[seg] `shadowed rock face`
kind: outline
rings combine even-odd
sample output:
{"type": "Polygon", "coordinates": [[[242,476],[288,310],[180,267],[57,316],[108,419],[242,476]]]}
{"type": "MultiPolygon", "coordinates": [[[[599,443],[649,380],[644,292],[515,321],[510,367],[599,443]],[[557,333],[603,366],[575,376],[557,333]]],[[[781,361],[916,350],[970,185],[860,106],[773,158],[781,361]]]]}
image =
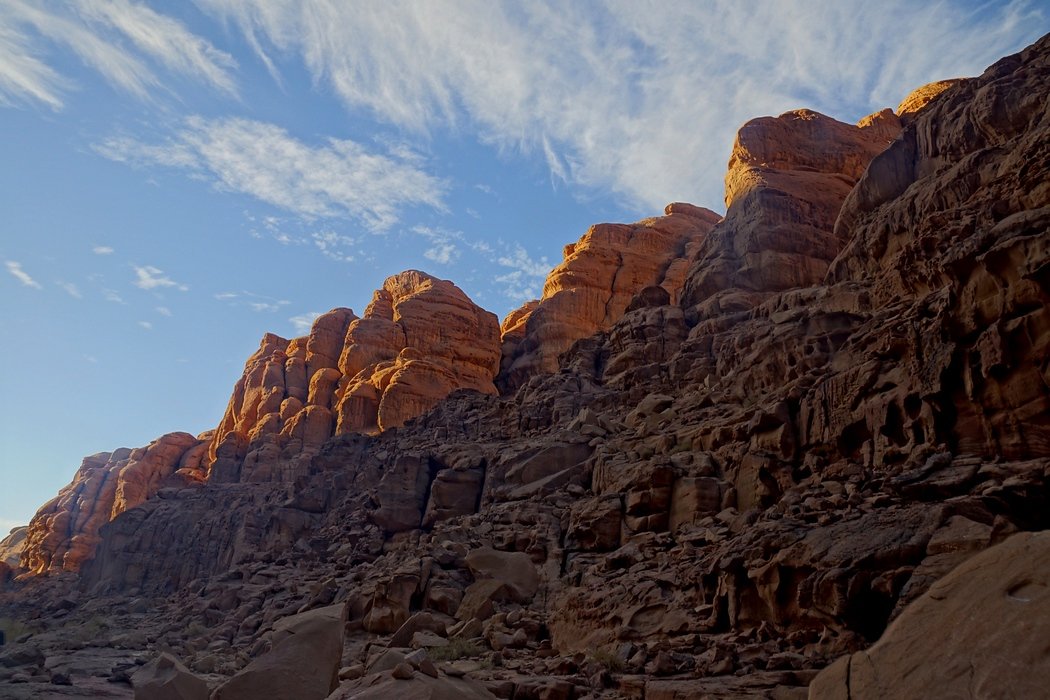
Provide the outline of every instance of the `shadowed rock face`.
{"type": "MultiPolygon", "coordinates": [[[[1017,531],[1050,529],[1050,442],[1046,434],[1050,247],[1050,128],[1046,111],[1049,38],[974,78],[849,126],[806,111],[754,121],[742,132],[727,181],[728,215],[705,236],[689,237],[714,220],[674,204],[668,218],[682,221],[681,239],[696,243],[684,285],[665,284],[680,255],[606,318],[602,303],[560,306],[558,299],[614,299],[615,280],[589,287],[616,267],[599,239],[624,256],[662,226],[597,227],[551,276],[556,292],[504,322],[504,348],[523,364],[515,393],[454,392],[394,431],[382,407],[414,363],[490,368],[462,376],[489,383],[496,370],[431,328],[423,333],[427,353],[414,355],[417,321],[428,314],[411,306],[440,285],[411,277],[385,285],[361,320],[337,310],[314,341],[265,339],[223,424],[261,451],[262,425],[289,420],[314,406],[370,433],[349,431],[323,440],[306,463],[291,470],[217,449],[212,481],[195,488],[165,489],[100,528],[96,557],[84,567],[80,584],[94,593],[171,593],[125,624],[148,630],[152,644],[181,650],[190,669],[232,676],[277,643],[282,618],[347,600],[346,676],[384,688],[423,672],[423,661],[382,663],[380,634],[420,647],[475,640],[474,658],[499,652],[501,668],[469,670],[502,697],[571,697],[582,678],[604,693],[663,698],[802,697],[816,670],[849,653],[850,689],[858,695],[862,667],[881,678],[923,679],[904,667],[916,643],[947,632],[930,609],[964,612],[983,599],[966,584],[995,562],[1000,607],[1042,600],[1022,564],[1042,564],[1044,553],[1017,531]],[[530,322],[546,307],[557,321],[584,309],[606,328],[569,342],[553,375],[540,370],[541,333],[568,326],[530,322]],[[244,460],[232,484],[214,477],[225,457],[244,460]]],[[[997,648],[1017,649],[1046,686],[1044,637],[1001,630],[997,648]]],[[[98,612],[49,602],[30,609],[57,625],[69,625],[98,612]]],[[[469,306],[451,300],[437,305],[449,325],[472,318],[469,306]]],[[[24,592],[47,592],[46,581],[29,581],[24,592]]]]}

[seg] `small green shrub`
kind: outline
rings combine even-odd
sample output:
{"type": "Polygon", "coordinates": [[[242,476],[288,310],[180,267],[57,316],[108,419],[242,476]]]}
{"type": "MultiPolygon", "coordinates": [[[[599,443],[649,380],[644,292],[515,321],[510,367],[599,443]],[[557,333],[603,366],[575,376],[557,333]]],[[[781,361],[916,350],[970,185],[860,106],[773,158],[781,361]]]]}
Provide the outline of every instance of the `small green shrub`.
{"type": "Polygon", "coordinates": [[[17,639],[27,633],[33,632],[35,630],[20,621],[12,618],[0,618],[0,628],[3,632],[7,643],[12,643],[17,639]]]}
{"type": "Polygon", "coordinates": [[[611,672],[622,672],[624,668],[624,662],[612,652],[606,649],[599,648],[590,653],[590,660],[601,665],[611,672]]]}
{"type": "Polygon", "coordinates": [[[443,647],[435,647],[428,649],[428,654],[434,661],[452,661],[465,658],[470,658],[480,656],[485,650],[477,643],[472,640],[460,638],[451,638],[448,645],[443,647]]]}

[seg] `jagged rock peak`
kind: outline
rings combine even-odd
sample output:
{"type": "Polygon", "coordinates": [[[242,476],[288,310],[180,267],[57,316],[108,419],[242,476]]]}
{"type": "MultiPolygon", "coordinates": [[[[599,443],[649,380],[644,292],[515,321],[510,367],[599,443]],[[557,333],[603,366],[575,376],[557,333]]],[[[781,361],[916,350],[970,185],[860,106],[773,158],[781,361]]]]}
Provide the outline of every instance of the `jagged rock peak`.
{"type": "Polygon", "coordinates": [[[288,341],[268,333],[247,363],[208,453],[212,481],[291,481],[309,471],[310,460],[329,437],[345,432],[376,432],[399,426],[425,412],[456,389],[467,389],[492,394],[500,356],[498,321],[494,315],[478,307],[453,283],[413,269],[387,278],[359,319],[350,309],[337,308],[316,319],[308,336],[288,341]]]}

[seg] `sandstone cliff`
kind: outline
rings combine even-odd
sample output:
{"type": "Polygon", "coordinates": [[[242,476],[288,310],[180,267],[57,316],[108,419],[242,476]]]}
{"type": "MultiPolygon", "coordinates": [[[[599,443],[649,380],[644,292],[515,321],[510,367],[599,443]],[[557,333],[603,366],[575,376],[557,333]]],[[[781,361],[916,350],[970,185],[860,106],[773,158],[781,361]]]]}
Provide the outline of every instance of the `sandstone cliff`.
{"type": "Polygon", "coordinates": [[[336,309],[317,318],[308,336],[288,341],[273,335],[265,336],[258,350],[248,361],[210,447],[208,465],[209,479],[214,482],[290,482],[308,472],[310,460],[331,435],[348,432],[372,432],[399,426],[416,417],[459,388],[495,394],[494,379],[499,367],[499,331],[496,317],[474,305],[456,285],[417,271],[407,271],[387,279],[359,319],[350,309],[336,309]]]}
{"type": "MultiPolygon", "coordinates": [[[[489,387],[499,354],[471,363],[482,391],[452,393],[397,430],[383,430],[386,391],[400,371],[442,353],[450,339],[403,358],[415,316],[402,289],[418,289],[413,279],[384,287],[362,320],[334,312],[316,336],[345,341],[265,339],[224,422],[229,435],[243,429],[246,446],[258,428],[283,419],[281,405],[298,397],[364,430],[349,430],[318,443],[306,466],[258,471],[250,459],[200,488],[166,489],[99,528],[97,554],[80,573],[90,604],[71,599],[62,581],[28,580],[3,605],[50,625],[53,655],[67,654],[70,638],[104,608],[131,649],[175,650],[193,671],[226,678],[287,657],[287,627],[300,615],[346,602],[343,649],[347,681],[337,698],[373,688],[406,690],[422,679],[469,678],[501,697],[800,697],[822,667],[847,654],[813,686],[814,697],[930,691],[929,678],[908,664],[941,663],[964,693],[993,677],[969,648],[930,648],[929,638],[957,643],[944,625],[971,615],[972,600],[1005,620],[1042,606],[1046,542],[1018,532],[1050,529],[1050,36],[980,76],[930,90],[852,126],[803,110],[745,124],[727,177],[725,220],[680,214],[687,243],[669,259],[685,277],[651,264],[615,313],[600,316],[617,285],[621,258],[575,247],[552,278],[559,288],[537,304],[507,318],[500,397],[489,387]],[[969,580],[991,562],[1007,574],[993,593],[969,580]],[[597,326],[587,336],[562,332],[579,308],[597,326]],[[306,369],[288,372],[289,357],[300,357],[306,369]]],[[[1046,649],[1026,633],[994,630],[1046,687],[1046,649]]],[[[629,248],[651,234],[644,224],[591,230],[629,248]]],[[[470,307],[449,303],[449,318],[470,320],[470,307]]]]}
{"type": "Polygon", "coordinates": [[[160,437],[145,447],[134,449],[122,448],[110,453],[99,453],[85,458],[71,483],[61,491],[57,497],[40,508],[29,524],[22,552],[22,566],[35,574],[52,570],[78,571],[83,563],[93,556],[101,526],[126,511],[143,503],[157,493],[162,486],[184,485],[193,481],[200,472],[204,451],[201,447],[210,434],[195,437],[186,433],[172,433],[160,437]]]}
{"type": "Polygon", "coordinates": [[[563,261],[547,276],[541,299],[527,304],[508,315],[503,324],[503,356],[499,383],[504,391],[514,390],[535,374],[555,372],[558,368],[558,357],[576,341],[609,328],[622,317],[632,299],[646,287],[661,286],[675,304],[681,292],[688,261],[704,237],[719,218],[714,212],[687,204],[674,203],[667,206],[664,216],[647,219],[631,225],[603,224],[594,226],[576,243],[565,247],[563,261]]]}

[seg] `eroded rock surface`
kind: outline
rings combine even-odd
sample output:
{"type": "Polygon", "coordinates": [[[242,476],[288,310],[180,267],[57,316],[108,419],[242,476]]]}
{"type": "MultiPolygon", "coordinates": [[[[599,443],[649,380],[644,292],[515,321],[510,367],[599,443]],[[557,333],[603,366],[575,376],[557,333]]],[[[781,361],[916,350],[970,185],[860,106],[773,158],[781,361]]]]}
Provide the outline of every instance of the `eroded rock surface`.
{"type": "Polygon", "coordinates": [[[288,341],[273,335],[265,335],[258,351],[249,359],[209,449],[209,479],[224,482],[291,482],[309,472],[309,462],[331,435],[349,432],[374,432],[399,426],[429,409],[452,392],[461,388],[491,394],[496,392],[493,382],[499,367],[499,331],[496,317],[473,304],[456,285],[415,270],[389,277],[359,319],[350,309],[335,309],[317,318],[308,336],[288,341]]]}
{"type": "Polygon", "coordinates": [[[934,583],[926,593],[905,610],[873,647],[839,660],[820,673],[810,687],[809,698],[814,700],[869,699],[892,697],[990,697],[1037,698],[1045,691],[1045,680],[1050,677],[1050,659],[1043,644],[1021,642],[1050,639],[1050,533],[1021,533],[971,558],[934,583]]]}
{"type": "Polygon", "coordinates": [[[30,523],[22,552],[22,566],[35,574],[53,570],[77,572],[86,560],[92,557],[99,538],[99,529],[118,515],[144,502],[165,486],[183,486],[194,483],[201,472],[202,450],[198,449],[210,435],[205,434],[198,437],[185,433],[171,433],[157,439],[145,447],[133,449],[122,448],[111,453],[101,453],[85,458],[71,483],[54,499],[40,508],[30,523]]]}
{"type": "Polygon", "coordinates": [[[547,276],[541,299],[511,313],[503,323],[503,356],[500,382],[504,390],[515,389],[533,375],[557,371],[559,356],[576,341],[608,328],[621,318],[634,296],[648,286],[662,286],[675,303],[681,292],[688,261],[706,234],[720,217],[709,210],[682,203],[667,205],[664,216],[651,218],[632,224],[600,224],[591,227],[577,243],[566,246],[563,261],[547,276]]]}
{"type": "MultiPolygon", "coordinates": [[[[373,350],[398,347],[398,288],[386,289],[363,319],[347,321],[345,337],[358,330],[352,353],[305,340],[302,375],[267,402],[326,400],[335,417],[353,382],[363,380],[359,415],[375,417],[367,431],[332,435],[286,477],[167,489],[101,527],[98,554],[79,576],[22,579],[4,599],[4,613],[39,625],[30,640],[51,665],[83,634],[144,655],[168,648],[216,686],[269,656],[282,619],[347,602],[338,693],[446,691],[458,682],[502,698],[803,698],[818,671],[845,654],[861,663],[917,618],[926,626],[982,600],[965,583],[983,574],[982,555],[1006,572],[1041,559],[1022,532],[1050,529],[1050,442],[1046,440],[1048,259],[1050,188],[1046,102],[1050,38],[896,115],[884,110],[852,127],[805,111],[753,122],[738,139],[730,180],[728,215],[698,240],[680,294],[659,280],[641,285],[599,329],[561,349],[557,373],[525,371],[514,392],[454,392],[396,430],[383,430],[381,383],[417,359],[373,350]],[[113,629],[91,625],[102,612],[113,629]]],[[[994,608],[1042,600],[1036,578],[1011,575],[983,587],[999,594],[994,608]]],[[[1045,660],[1044,632],[995,638],[1020,658],[1045,660]]],[[[528,312],[509,318],[503,330],[515,357],[530,357],[528,312]]],[[[20,673],[36,684],[44,667],[32,660],[20,673]]],[[[1047,684],[1045,665],[1031,661],[1033,683],[1047,684]]]]}

